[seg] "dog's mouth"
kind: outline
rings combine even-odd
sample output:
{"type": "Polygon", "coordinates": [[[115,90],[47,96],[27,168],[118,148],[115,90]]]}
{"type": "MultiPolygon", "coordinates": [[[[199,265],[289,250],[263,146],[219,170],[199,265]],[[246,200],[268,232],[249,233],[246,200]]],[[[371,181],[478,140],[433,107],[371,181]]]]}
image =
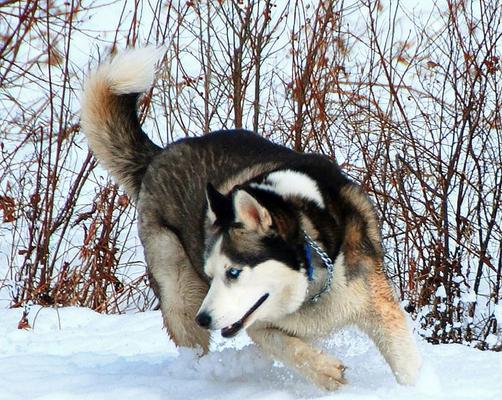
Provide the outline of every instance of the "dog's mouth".
{"type": "Polygon", "coordinates": [[[234,336],[243,328],[246,321],[265,301],[269,297],[269,293],[266,293],[250,308],[240,320],[236,322],[229,326],[225,327],[221,329],[221,335],[226,338],[230,338],[234,336]]]}

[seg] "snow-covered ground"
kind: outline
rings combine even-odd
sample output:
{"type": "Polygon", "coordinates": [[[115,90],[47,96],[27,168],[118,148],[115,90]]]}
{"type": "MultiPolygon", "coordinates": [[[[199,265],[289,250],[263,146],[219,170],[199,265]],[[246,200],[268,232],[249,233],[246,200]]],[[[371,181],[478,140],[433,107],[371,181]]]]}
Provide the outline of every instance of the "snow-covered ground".
{"type": "Polygon", "coordinates": [[[349,383],[338,392],[330,393],[322,392],[281,366],[270,361],[241,335],[232,341],[215,338],[214,351],[200,359],[194,351],[187,349],[177,350],[162,328],[160,312],[150,312],[122,315],[101,315],[87,309],[71,308],[56,309],[34,307],[29,314],[30,330],[18,330],[17,326],[22,314],[21,310],[0,310],[0,400],[92,400],[217,399],[342,399],[347,400],[398,399],[483,400],[500,399],[502,392],[502,353],[484,352],[458,345],[435,346],[419,341],[419,347],[424,359],[424,365],[418,385],[414,387],[402,387],[395,382],[388,367],[372,344],[366,337],[351,329],[333,335],[325,344],[328,351],[336,354],[348,366],[347,375],[349,383]]]}

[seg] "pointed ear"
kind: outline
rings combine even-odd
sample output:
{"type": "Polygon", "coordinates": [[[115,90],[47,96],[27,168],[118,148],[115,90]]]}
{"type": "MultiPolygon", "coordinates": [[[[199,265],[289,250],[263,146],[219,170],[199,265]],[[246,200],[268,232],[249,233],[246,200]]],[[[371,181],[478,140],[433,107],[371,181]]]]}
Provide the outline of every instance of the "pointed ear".
{"type": "Polygon", "coordinates": [[[236,221],[242,223],[247,229],[257,231],[263,233],[269,230],[272,224],[272,219],[269,211],[258,202],[254,197],[244,190],[239,190],[233,194],[233,204],[236,221]]]}
{"type": "Polygon", "coordinates": [[[212,224],[223,224],[227,222],[231,222],[233,217],[232,204],[231,200],[216,190],[212,184],[208,182],[206,189],[206,194],[208,209],[207,215],[209,220],[212,224]]]}

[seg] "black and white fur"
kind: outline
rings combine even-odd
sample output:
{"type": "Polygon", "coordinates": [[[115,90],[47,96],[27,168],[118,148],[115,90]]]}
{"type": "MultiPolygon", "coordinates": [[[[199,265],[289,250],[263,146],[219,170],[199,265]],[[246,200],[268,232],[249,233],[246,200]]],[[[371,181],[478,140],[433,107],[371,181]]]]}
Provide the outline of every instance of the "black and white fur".
{"type": "Polygon", "coordinates": [[[407,384],[415,382],[420,363],[418,354],[403,314],[396,302],[382,266],[383,257],[378,224],[372,205],[359,187],[344,176],[337,165],[326,157],[314,154],[301,154],[272,143],[253,133],[242,130],[221,131],[178,141],[163,149],[155,145],[141,129],[137,115],[138,96],[150,88],[154,78],[154,66],[159,54],[149,48],[124,52],[92,73],[85,86],[82,102],[82,128],[95,155],[134,200],[137,206],[139,230],[153,286],[159,299],[166,329],[177,345],[203,348],[204,353],[209,347],[209,329],[218,330],[225,336],[232,336],[244,328],[256,344],[272,357],[283,362],[322,388],[333,390],[344,382],[342,362],[310,345],[313,339],[328,335],[334,329],[349,324],[356,325],[369,334],[391,367],[398,381],[407,384]],[[333,286],[315,302],[309,300],[320,291],[326,279],[326,269],[322,260],[314,253],[312,259],[313,279],[309,280],[304,234],[310,236],[334,262],[333,286]]]}

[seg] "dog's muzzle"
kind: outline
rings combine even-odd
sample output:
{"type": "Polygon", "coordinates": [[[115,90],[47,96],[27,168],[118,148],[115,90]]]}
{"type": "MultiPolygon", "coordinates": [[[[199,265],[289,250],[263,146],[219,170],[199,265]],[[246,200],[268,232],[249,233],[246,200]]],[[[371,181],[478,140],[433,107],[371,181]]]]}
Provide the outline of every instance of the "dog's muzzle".
{"type": "MultiPolygon", "coordinates": [[[[221,329],[221,335],[226,338],[230,338],[236,335],[245,325],[250,316],[264,303],[269,296],[269,293],[266,293],[249,309],[241,319],[229,326],[225,327],[221,329]]],[[[210,314],[204,311],[198,314],[195,319],[198,325],[206,329],[211,329],[212,318],[210,314]]]]}
{"type": "Polygon", "coordinates": [[[234,336],[243,328],[245,323],[250,316],[262,305],[269,296],[269,293],[265,293],[251,308],[251,309],[247,311],[245,315],[238,321],[229,326],[225,327],[221,329],[221,335],[226,338],[230,338],[234,336]]]}

